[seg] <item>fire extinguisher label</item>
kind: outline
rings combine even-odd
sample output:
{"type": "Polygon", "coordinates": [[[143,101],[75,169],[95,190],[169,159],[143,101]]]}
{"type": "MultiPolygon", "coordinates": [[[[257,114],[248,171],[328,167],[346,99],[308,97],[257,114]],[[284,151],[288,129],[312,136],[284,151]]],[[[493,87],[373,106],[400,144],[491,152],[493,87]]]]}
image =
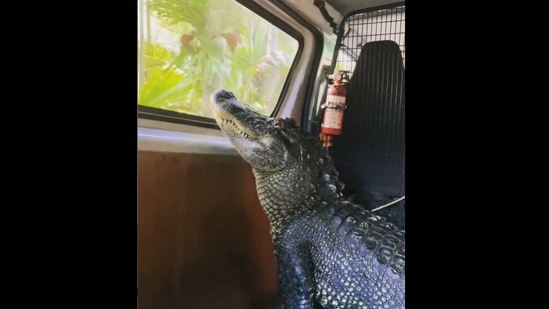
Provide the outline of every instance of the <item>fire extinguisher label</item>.
{"type": "Polygon", "coordinates": [[[324,118],[323,127],[327,128],[340,129],[342,126],[343,114],[342,110],[330,109],[326,109],[325,112],[324,118]]]}
{"type": "Polygon", "coordinates": [[[327,100],[328,104],[333,103],[346,103],[346,98],[345,96],[331,95],[327,95],[326,102],[327,100]]]}

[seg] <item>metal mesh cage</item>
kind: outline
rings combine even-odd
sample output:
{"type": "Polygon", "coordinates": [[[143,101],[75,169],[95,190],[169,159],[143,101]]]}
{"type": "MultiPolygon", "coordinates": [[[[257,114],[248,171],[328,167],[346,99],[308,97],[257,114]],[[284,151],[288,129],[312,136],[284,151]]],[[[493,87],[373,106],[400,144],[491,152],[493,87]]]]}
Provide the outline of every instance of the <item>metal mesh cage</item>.
{"type": "MultiPolygon", "coordinates": [[[[335,71],[348,71],[351,81],[348,85],[347,99],[348,105],[345,115],[342,134],[334,139],[331,154],[340,173],[340,178],[346,185],[348,195],[355,195],[355,201],[366,205],[370,210],[400,198],[404,195],[404,125],[405,109],[404,90],[405,34],[405,7],[401,5],[395,7],[376,10],[356,14],[345,20],[344,33],[338,52],[335,71]]],[[[402,228],[405,228],[404,219],[404,200],[378,212],[402,228]]]]}
{"type": "Polygon", "coordinates": [[[405,6],[398,6],[393,8],[355,14],[347,19],[344,25],[344,35],[339,50],[336,63],[336,70],[340,70],[349,71],[351,76],[362,48],[366,43],[375,41],[390,40],[395,42],[399,45],[404,63],[405,63],[405,6]]]}

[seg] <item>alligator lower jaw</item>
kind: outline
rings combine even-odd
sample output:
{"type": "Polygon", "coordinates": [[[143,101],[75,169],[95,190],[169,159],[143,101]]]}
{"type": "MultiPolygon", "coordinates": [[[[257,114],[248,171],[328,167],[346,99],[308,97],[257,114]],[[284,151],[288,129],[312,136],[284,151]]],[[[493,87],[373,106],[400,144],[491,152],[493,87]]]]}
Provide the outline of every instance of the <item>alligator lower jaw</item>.
{"type": "Polygon", "coordinates": [[[215,117],[218,123],[218,124],[225,133],[241,137],[250,140],[257,140],[258,136],[246,128],[240,125],[240,123],[234,120],[234,118],[229,116],[226,112],[219,110],[215,110],[215,117]]]}

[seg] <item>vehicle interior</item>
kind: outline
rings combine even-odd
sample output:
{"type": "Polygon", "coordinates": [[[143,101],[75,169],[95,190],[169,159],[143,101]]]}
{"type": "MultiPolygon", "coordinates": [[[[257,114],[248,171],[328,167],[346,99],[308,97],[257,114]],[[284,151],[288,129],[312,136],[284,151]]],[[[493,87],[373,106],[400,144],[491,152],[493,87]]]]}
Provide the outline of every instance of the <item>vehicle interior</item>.
{"type": "Polygon", "coordinates": [[[238,99],[260,113],[275,118],[293,118],[299,126],[318,137],[329,152],[345,186],[344,196],[377,211],[398,227],[405,230],[405,1],[383,0],[138,0],[138,115],[137,296],[138,306],[143,309],[202,308],[281,308],[282,300],[277,282],[276,263],[267,218],[259,204],[252,170],[222,133],[213,118],[210,96],[216,89],[232,91],[238,99]],[[333,112],[326,103],[338,78],[343,78],[345,107],[337,110],[336,132],[324,129],[329,128],[327,112],[333,112]],[[378,208],[393,202],[390,207],[378,208]]]}

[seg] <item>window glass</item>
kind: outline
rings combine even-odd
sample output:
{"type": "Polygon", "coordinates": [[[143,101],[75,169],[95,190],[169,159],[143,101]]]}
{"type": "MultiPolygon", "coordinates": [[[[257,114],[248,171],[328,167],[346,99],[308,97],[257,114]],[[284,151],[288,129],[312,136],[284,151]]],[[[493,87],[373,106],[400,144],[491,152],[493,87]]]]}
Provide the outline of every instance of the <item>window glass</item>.
{"type": "Polygon", "coordinates": [[[249,104],[257,111],[266,115],[271,114],[277,103],[290,68],[299,48],[298,40],[288,34],[234,0],[138,0],[138,104],[176,112],[207,117],[212,117],[209,97],[215,89],[224,89],[232,91],[241,101],[249,104]]]}

